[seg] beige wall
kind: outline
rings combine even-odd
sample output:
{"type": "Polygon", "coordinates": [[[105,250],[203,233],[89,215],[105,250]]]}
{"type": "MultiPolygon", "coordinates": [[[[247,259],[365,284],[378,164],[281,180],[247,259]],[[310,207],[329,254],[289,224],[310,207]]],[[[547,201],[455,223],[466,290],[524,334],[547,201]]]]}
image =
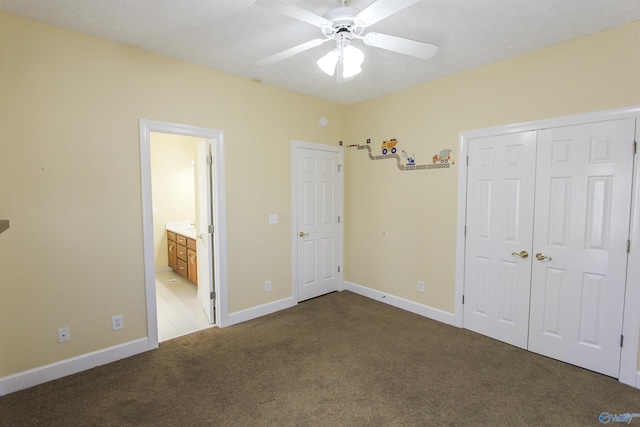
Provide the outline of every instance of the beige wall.
{"type": "MultiPolygon", "coordinates": [[[[425,164],[443,148],[453,148],[452,159],[459,161],[458,145],[460,132],[561,116],[629,106],[640,105],[640,21],[636,23],[472,70],[348,108],[348,144],[364,143],[368,137],[379,154],[381,140],[395,137],[400,141],[398,146],[415,155],[417,164],[425,164]]],[[[346,149],[346,231],[345,280],[369,287],[449,312],[454,312],[456,201],[458,165],[442,170],[400,172],[390,160],[370,161],[365,150],[346,149]],[[425,280],[425,293],[417,292],[417,280],[425,280]]]]}
{"type": "Polygon", "coordinates": [[[151,132],[150,138],[150,148],[152,183],[154,249],[155,267],[157,271],[168,270],[168,261],[166,227],[166,222],[194,222],[196,218],[195,179],[195,150],[197,138],[151,132]]]}
{"type": "MultiPolygon", "coordinates": [[[[0,14],[0,219],[11,219],[11,228],[0,236],[0,377],[147,336],[144,292],[138,119],[142,118],[224,130],[226,163],[229,313],[291,296],[291,191],[290,140],[296,139],[329,144],[363,142],[370,137],[375,145],[392,136],[422,165],[443,148],[452,148],[454,161],[460,131],[584,112],[640,104],[637,71],[640,67],[640,22],[447,78],[362,104],[344,107],[139,50],[6,14],[0,14]],[[57,344],[56,328],[70,326],[72,342],[57,344]],[[110,316],[124,314],[126,329],[111,332],[110,316]],[[316,124],[320,114],[329,117],[330,125],[323,129],[316,124]],[[279,225],[267,225],[269,213],[279,213],[279,225]],[[271,279],[273,292],[265,293],[262,284],[271,279]]],[[[453,310],[457,165],[447,170],[400,172],[391,164],[370,161],[364,151],[346,150],[346,279],[449,312],[453,310]],[[427,282],[423,295],[416,291],[417,279],[427,282]]]]}
{"type": "Polygon", "coordinates": [[[233,312],[291,296],[291,139],[297,139],[336,145],[344,133],[344,107],[165,57],[0,12],[0,218],[11,220],[11,228],[0,235],[0,377],[144,337],[147,333],[143,270],[139,124],[141,118],[224,130],[226,160],[229,311],[233,312]],[[126,327],[118,332],[111,332],[110,317],[123,313],[126,327]],[[72,341],[58,345],[56,329],[69,325],[72,341]],[[269,213],[279,213],[279,225],[268,225],[269,213]],[[323,113],[331,122],[323,129],[316,122],[323,113]],[[264,293],[264,280],[272,280],[272,292],[264,293]]]}

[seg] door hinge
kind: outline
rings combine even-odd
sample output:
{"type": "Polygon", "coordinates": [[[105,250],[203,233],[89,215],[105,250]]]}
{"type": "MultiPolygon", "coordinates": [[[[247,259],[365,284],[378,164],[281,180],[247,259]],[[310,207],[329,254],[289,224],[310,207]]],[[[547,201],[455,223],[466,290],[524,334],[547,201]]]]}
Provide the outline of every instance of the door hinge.
{"type": "Polygon", "coordinates": [[[620,340],[620,347],[623,347],[623,343],[624,337],[625,336],[621,335],[620,340]]]}
{"type": "Polygon", "coordinates": [[[207,165],[211,165],[213,164],[213,160],[212,155],[211,157],[210,155],[206,157],[206,161],[207,165]]]}
{"type": "Polygon", "coordinates": [[[342,164],[338,164],[338,172],[340,172],[343,165],[342,164]]]}
{"type": "Polygon", "coordinates": [[[627,253],[630,253],[630,240],[628,240],[627,243],[627,253]]]}
{"type": "Polygon", "coordinates": [[[466,238],[467,234],[467,227],[465,224],[464,229],[464,235],[466,238]]]}
{"type": "Polygon", "coordinates": [[[211,300],[215,300],[215,297],[216,295],[214,291],[211,291],[210,294],[210,298],[211,300]]]}
{"type": "Polygon", "coordinates": [[[338,273],[340,273],[341,269],[340,265],[339,267],[338,265],[338,273]]]}
{"type": "Polygon", "coordinates": [[[638,142],[634,141],[633,146],[633,154],[635,155],[637,152],[637,143],[638,142]]]}
{"type": "Polygon", "coordinates": [[[341,217],[339,215],[338,217],[338,223],[342,222],[341,221],[341,217]]]}
{"type": "Polygon", "coordinates": [[[469,156],[466,156],[466,166],[470,165],[469,164],[469,156]]]}
{"type": "Polygon", "coordinates": [[[214,233],[214,227],[213,225],[209,225],[208,228],[208,232],[212,234],[214,233]]]}
{"type": "Polygon", "coordinates": [[[462,295],[462,303],[464,306],[464,295],[462,295]]]}

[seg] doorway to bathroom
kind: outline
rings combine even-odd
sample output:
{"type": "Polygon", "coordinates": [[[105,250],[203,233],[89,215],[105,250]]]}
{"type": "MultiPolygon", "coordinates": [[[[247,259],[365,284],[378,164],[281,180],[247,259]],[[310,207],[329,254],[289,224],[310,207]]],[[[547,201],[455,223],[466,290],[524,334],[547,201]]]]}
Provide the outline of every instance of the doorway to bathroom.
{"type": "Polygon", "coordinates": [[[226,223],[224,215],[224,169],[222,131],[161,122],[141,120],[141,164],[143,203],[143,229],[149,346],[154,349],[162,341],[216,325],[221,326],[220,316],[226,313],[226,304],[220,297],[226,294],[226,223]]]}
{"type": "Polygon", "coordinates": [[[164,133],[152,132],[150,136],[154,242],[158,337],[160,342],[212,326],[215,321],[207,281],[211,271],[206,254],[211,252],[208,247],[198,248],[207,242],[198,243],[209,237],[199,232],[204,221],[206,227],[210,224],[211,198],[207,197],[208,180],[206,154],[200,152],[200,145],[208,143],[201,138],[164,133]],[[197,179],[203,175],[205,179],[197,179]]]}

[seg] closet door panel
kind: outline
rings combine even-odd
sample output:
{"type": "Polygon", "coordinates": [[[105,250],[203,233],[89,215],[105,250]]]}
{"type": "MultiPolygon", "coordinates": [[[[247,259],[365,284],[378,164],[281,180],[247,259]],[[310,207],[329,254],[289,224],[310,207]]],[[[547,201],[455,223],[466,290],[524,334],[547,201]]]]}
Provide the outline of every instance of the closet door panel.
{"type": "Polygon", "coordinates": [[[618,377],[625,287],[633,157],[632,153],[635,125],[635,120],[629,119],[541,130],[538,137],[535,208],[529,339],[529,350],[611,376],[618,377]]]}
{"type": "Polygon", "coordinates": [[[464,327],[519,347],[526,348],[528,331],[531,258],[528,254],[532,245],[532,241],[536,132],[524,132],[471,140],[469,146],[468,194],[467,207],[467,244],[465,256],[465,278],[464,327]],[[520,255],[523,250],[528,255],[520,255]]]}

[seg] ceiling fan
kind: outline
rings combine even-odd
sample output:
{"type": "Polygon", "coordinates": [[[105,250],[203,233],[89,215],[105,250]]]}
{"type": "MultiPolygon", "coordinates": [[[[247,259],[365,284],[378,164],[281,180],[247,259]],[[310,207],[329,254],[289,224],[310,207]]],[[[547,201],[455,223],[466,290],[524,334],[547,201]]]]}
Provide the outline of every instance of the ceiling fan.
{"type": "Polygon", "coordinates": [[[317,65],[326,73],[333,76],[338,71],[337,81],[346,81],[362,71],[361,66],[364,60],[364,52],[350,44],[353,39],[360,39],[367,45],[412,56],[421,59],[428,59],[436,53],[438,46],[431,44],[395,36],[373,32],[364,33],[366,28],[416,3],[421,0],[378,0],[361,11],[355,8],[346,6],[346,0],[342,0],[342,5],[330,10],[322,17],[297,6],[285,2],[281,0],[255,0],[255,4],[274,10],[280,13],[318,27],[321,31],[323,38],[317,38],[295,46],[260,60],[257,64],[264,65],[270,65],[291,57],[332,40],[336,42],[336,47],[321,59],[317,61],[317,65]]]}

